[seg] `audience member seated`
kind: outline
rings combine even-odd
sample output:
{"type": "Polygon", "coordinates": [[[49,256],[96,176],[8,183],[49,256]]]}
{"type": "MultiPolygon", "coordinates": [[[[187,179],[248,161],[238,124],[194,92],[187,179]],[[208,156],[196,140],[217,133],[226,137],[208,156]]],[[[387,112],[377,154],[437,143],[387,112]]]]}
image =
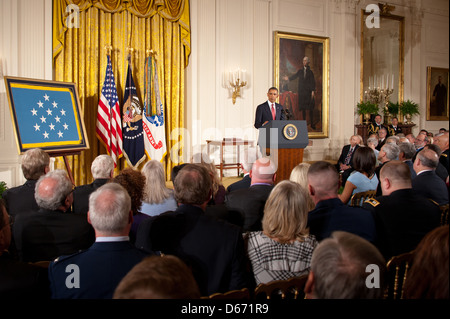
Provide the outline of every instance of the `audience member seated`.
{"type": "Polygon", "coordinates": [[[417,193],[422,195],[425,197],[433,200],[440,205],[444,205],[449,203],[449,195],[447,186],[443,180],[436,174],[435,170],[438,166],[439,160],[437,153],[430,149],[424,149],[419,152],[414,163],[414,168],[417,174],[417,175],[412,182],[412,187],[417,193]]]}
{"type": "Polygon", "coordinates": [[[386,138],[386,143],[389,143],[398,145],[400,140],[401,139],[397,136],[390,136],[386,138]]]}
{"type": "Polygon", "coordinates": [[[211,160],[207,154],[202,153],[198,153],[193,155],[191,162],[204,166],[209,172],[210,176],[212,180],[212,193],[211,198],[208,203],[208,205],[215,205],[224,203],[226,194],[226,189],[222,184],[216,167],[213,160],[211,160]]]}
{"type": "Polygon", "coordinates": [[[380,114],[376,114],[374,118],[374,122],[370,123],[368,129],[368,135],[375,134],[377,134],[378,136],[379,131],[381,128],[385,128],[387,132],[388,128],[382,124],[382,118],[380,114]]]}
{"type": "Polygon", "coordinates": [[[429,143],[429,138],[426,134],[426,131],[421,130],[421,131],[417,136],[414,141],[414,144],[416,149],[416,153],[413,157],[413,162],[414,162],[417,155],[424,147],[425,145],[429,143]]]}
{"type": "Polygon", "coordinates": [[[399,126],[398,125],[398,119],[397,117],[393,117],[391,121],[391,123],[388,127],[388,132],[390,136],[394,136],[403,132],[401,127],[399,126]]]}
{"type": "Polygon", "coordinates": [[[408,165],[409,168],[411,173],[411,180],[415,178],[417,174],[416,173],[414,169],[414,164],[412,160],[416,152],[414,144],[413,144],[409,142],[404,142],[399,144],[399,160],[403,162],[408,165]]]}
{"type": "Polygon", "coordinates": [[[151,256],[145,258],[131,269],[125,277],[121,281],[117,287],[114,294],[113,299],[198,299],[201,297],[199,289],[191,271],[182,260],[175,256],[169,255],[162,256],[151,256]]]}
{"type": "Polygon", "coordinates": [[[135,242],[138,227],[142,220],[149,218],[150,216],[143,214],[140,210],[144,194],[145,184],[146,183],[144,175],[139,171],[129,167],[122,170],[112,181],[119,184],[124,187],[127,191],[131,199],[131,210],[133,215],[133,219],[132,224],[129,235],[131,244],[135,242]]]}
{"type": "Polygon", "coordinates": [[[436,136],[433,143],[439,146],[442,152],[439,159],[440,163],[446,168],[449,175],[450,175],[449,156],[449,151],[450,153],[449,146],[449,133],[447,130],[447,132],[436,135],[436,136]]]}
{"type": "Polygon", "coordinates": [[[243,178],[237,182],[233,183],[227,187],[227,193],[240,189],[246,189],[250,187],[251,183],[251,179],[249,175],[251,169],[254,162],[259,158],[258,153],[258,149],[251,147],[244,150],[242,155],[243,160],[240,164],[242,170],[244,174],[243,178]]]}
{"type": "Polygon", "coordinates": [[[437,204],[420,195],[412,189],[411,180],[411,175],[408,166],[404,163],[400,161],[391,161],[384,165],[380,173],[380,182],[383,196],[365,200],[363,207],[371,211],[375,218],[377,233],[377,238],[376,245],[387,261],[393,256],[408,252],[414,249],[426,233],[439,226],[440,222],[440,210],[437,204]]]}
{"type": "Polygon", "coordinates": [[[367,140],[367,146],[372,149],[375,155],[377,166],[378,164],[378,160],[379,150],[376,149],[376,148],[378,144],[378,138],[374,137],[369,137],[367,140]]]}
{"type": "Polygon", "coordinates": [[[360,236],[374,243],[376,231],[373,216],[366,210],[359,207],[352,207],[345,204],[338,198],[339,177],[334,165],[324,161],[319,161],[312,164],[308,172],[308,189],[316,205],[315,209],[308,213],[308,225],[311,234],[315,236],[318,241],[331,236],[332,231],[340,230],[350,232],[360,236]]]}
{"type": "Polygon", "coordinates": [[[355,152],[360,146],[362,142],[362,138],[358,135],[353,135],[350,139],[350,144],[343,146],[340,156],[336,165],[337,170],[342,174],[342,186],[344,186],[346,181],[348,177],[353,171],[353,157],[355,152]]]}
{"type": "Polygon", "coordinates": [[[239,211],[243,218],[243,232],[250,231],[258,231],[262,230],[261,222],[264,212],[264,206],[268,197],[274,186],[276,167],[273,162],[266,156],[255,161],[250,172],[251,182],[251,186],[247,189],[238,190],[227,194],[226,201],[226,205],[229,210],[239,211]]]}
{"type": "Polygon", "coordinates": [[[342,202],[346,204],[350,204],[350,200],[352,195],[356,193],[363,192],[371,190],[376,190],[378,185],[378,179],[375,173],[376,161],[375,155],[372,149],[368,147],[361,147],[356,150],[353,161],[355,170],[348,178],[343,191],[339,196],[342,202]]]}
{"type": "Polygon", "coordinates": [[[54,170],[40,177],[36,184],[35,198],[40,210],[29,213],[17,215],[13,227],[13,236],[20,260],[29,262],[44,261],[52,260],[61,255],[74,253],[82,249],[88,248],[94,242],[94,232],[91,226],[87,221],[86,216],[72,213],[70,209],[73,201],[72,184],[64,170],[54,170]]]}
{"type": "Polygon", "coordinates": [[[142,169],[142,173],[145,178],[145,186],[143,196],[143,201],[140,210],[141,213],[149,216],[156,216],[164,212],[174,210],[178,207],[173,194],[173,190],[166,186],[165,175],[163,165],[161,162],[155,160],[151,160],[146,163],[142,169]]]}
{"type": "Polygon", "coordinates": [[[27,150],[21,158],[21,168],[26,181],[23,185],[7,189],[3,192],[2,197],[5,202],[6,209],[14,221],[16,214],[30,212],[38,210],[38,206],[35,199],[35,186],[37,181],[41,176],[46,174],[49,170],[50,157],[46,152],[41,149],[38,148],[27,150]]]}
{"type": "Polygon", "coordinates": [[[312,253],[317,244],[317,241],[314,236],[309,234],[307,227],[308,210],[307,205],[307,198],[309,195],[305,189],[297,183],[285,180],[280,182],[275,186],[266,203],[264,211],[263,223],[263,231],[252,232],[246,233],[246,240],[247,252],[251,265],[252,271],[257,285],[261,283],[267,283],[274,280],[284,280],[289,278],[303,275],[308,273],[310,266],[312,253]]]}
{"type": "Polygon", "coordinates": [[[92,183],[84,185],[79,186],[74,189],[73,196],[73,203],[72,208],[74,213],[87,214],[89,207],[89,195],[98,188],[106,183],[113,177],[114,173],[114,162],[111,156],[107,155],[98,155],[94,160],[91,165],[91,172],[94,179],[92,183]]]}
{"type": "Polygon", "coordinates": [[[444,225],[437,228],[427,234],[421,241],[415,250],[411,268],[408,273],[404,286],[404,293],[405,299],[449,299],[449,225],[444,225]]]}
{"type": "Polygon", "coordinates": [[[374,245],[358,236],[347,232],[335,231],[331,237],[324,240],[317,246],[313,253],[308,280],[305,286],[306,299],[382,299],[384,294],[386,271],[386,261],[374,245]]]}
{"type": "Polygon", "coordinates": [[[406,137],[410,143],[414,144],[415,146],[415,138],[413,134],[407,134],[406,137]]]}
{"type": "Polygon", "coordinates": [[[440,128],[439,130],[439,134],[444,133],[449,131],[445,128],[440,128]]]}
{"type": "Polygon", "coordinates": [[[2,199],[0,199],[0,287],[0,297],[3,300],[25,300],[48,299],[50,295],[47,271],[46,268],[15,260],[8,252],[11,242],[11,216],[8,215],[2,199]]]}
{"type": "Polygon", "coordinates": [[[49,264],[49,276],[52,298],[57,299],[111,299],[118,284],[127,273],[148,254],[137,249],[129,241],[129,234],[133,218],[131,207],[131,200],[126,190],[120,185],[116,183],[107,183],[99,188],[90,195],[88,216],[87,218],[95,230],[96,241],[89,249],[69,256],[62,256],[49,264]],[[68,268],[72,272],[67,272],[68,268]]]}
{"type": "MultiPolygon", "coordinates": [[[[295,182],[299,184],[307,191],[308,187],[307,173],[311,164],[307,163],[303,162],[305,163],[300,163],[293,168],[291,172],[289,180],[295,182]]],[[[314,209],[315,205],[311,197],[308,192],[307,201],[308,207],[308,211],[314,209]]]]}
{"type": "MultiPolygon", "coordinates": [[[[436,174],[448,185],[449,176],[446,168],[439,160],[438,165],[435,170],[436,174]]],[[[432,150],[437,154],[439,159],[442,153],[442,152],[439,146],[435,144],[428,144],[424,146],[424,149],[428,149],[432,150]]]]}
{"type": "Polygon", "coordinates": [[[376,149],[380,151],[382,147],[383,147],[387,140],[388,134],[387,128],[383,127],[378,131],[378,137],[379,137],[378,141],[378,145],[377,145],[376,149]]]}
{"type": "MultiPolygon", "coordinates": [[[[385,164],[390,161],[395,160],[398,158],[400,150],[398,146],[397,145],[388,143],[388,144],[383,145],[382,149],[380,151],[378,159],[380,163],[376,168],[375,171],[376,176],[377,175],[379,181],[380,179],[380,171],[384,164],[385,164]]],[[[380,183],[379,182],[377,189],[376,196],[381,196],[382,192],[380,183]]]]}
{"type": "Polygon", "coordinates": [[[205,167],[195,164],[187,164],[178,173],[174,182],[174,190],[175,198],[180,205],[175,212],[167,212],[143,221],[140,225],[136,242],[137,247],[151,251],[160,251],[165,255],[175,255],[184,261],[192,270],[202,296],[206,296],[218,292],[225,292],[231,290],[241,289],[248,286],[248,279],[246,271],[246,258],[242,233],[239,228],[231,224],[214,219],[204,214],[207,205],[212,193],[212,180],[208,171],[205,167]]]}

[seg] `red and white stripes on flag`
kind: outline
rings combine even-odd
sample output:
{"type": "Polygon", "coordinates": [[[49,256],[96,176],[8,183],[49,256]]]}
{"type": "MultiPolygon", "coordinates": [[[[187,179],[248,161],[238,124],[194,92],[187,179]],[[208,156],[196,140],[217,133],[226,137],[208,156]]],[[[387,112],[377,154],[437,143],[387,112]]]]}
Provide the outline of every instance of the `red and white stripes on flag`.
{"type": "Polygon", "coordinates": [[[117,92],[110,56],[107,54],[107,65],[105,79],[99,100],[97,116],[96,131],[97,136],[107,149],[109,155],[113,158],[115,167],[117,166],[118,159],[122,156],[122,137],[121,118],[121,114],[117,92]]]}

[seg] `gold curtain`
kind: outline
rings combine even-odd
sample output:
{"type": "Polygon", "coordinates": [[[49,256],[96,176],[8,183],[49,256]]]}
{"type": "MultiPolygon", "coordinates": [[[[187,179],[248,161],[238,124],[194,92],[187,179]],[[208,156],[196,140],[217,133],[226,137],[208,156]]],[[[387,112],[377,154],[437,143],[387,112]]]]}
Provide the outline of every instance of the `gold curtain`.
{"type": "MultiPolygon", "coordinates": [[[[80,185],[93,181],[89,166],[97,155],[107,153],[105,148],[98,140],[95,133],[98,101],[100,96],[106,70],[106,53],[105,46],[112,45],[111,60],[120,104],[123,100],[127,63],[128,47],[134,48],[131,65],[138,94],[142,101],[144,90],[144,65],[148,50],[156,51],[161,98],[164,106],[167,154],[163,162],[165,166],[167,179],[169,179],[173,164],[170,158],[170,151],[173,146],[179,147],[179,140],[171,140],[169,134],[175,129],[184,127],[184,70],[187,65],[190,52],[189,5],[188,0],[62,0],[54,0],[53,15],[53,56],[56,81],[73,82],[77,84],[81,110],[91,148],[78,155],[67,157],[73,173],[75,184],[80,185]],[[66,7],[70,4],[78,5],[79,11],[78,28],[66,28],[66,7]]],[[[56,167],[64,169],[65,165],[62,158],[57,158],[56,167]]],[[[120,170],[128,165],[123,157],[116,170],[120,170]]],[[[177,153],[181,156],[182,148],[177,153]]]]}

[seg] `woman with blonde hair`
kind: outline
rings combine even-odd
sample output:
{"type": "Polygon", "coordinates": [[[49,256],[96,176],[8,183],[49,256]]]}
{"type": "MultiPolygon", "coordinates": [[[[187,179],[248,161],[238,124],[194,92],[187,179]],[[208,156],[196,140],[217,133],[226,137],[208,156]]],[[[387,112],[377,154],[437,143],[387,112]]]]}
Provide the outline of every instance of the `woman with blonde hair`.
{"type": "Polygon", "coordinates": [[[285,180],[278,183],[273,189],[266,202],[262,222],[263,231],[250,232],[245,234],[247,251],[256,284],[265,283],[275,280],[283,280],[309,273],[312,253],[318,243],[315,237],[309,234],[307,227],[308,208],[307,201],[308,193],[302,186],[295,182],[285,180]]]}
{"type": "Polygon", "coordinates": [[[144,166],[141,171],[145,178],[145,185],[142,205],[140,210],[140,212],[149,216],[156,216],[164,212],[176,210],[177,206],[173,193],[173,190],[166,186],[164,169],[161,162],[154,160],[149,160],[144,166]]]}
{"type": "MultiPolygon", "coordinates": [[[[291,172],[289,180],[295,182],[299,184],[306,190],[308,189],[307,173],[311,165],[308,163],[300,163],[294,167],[291,172]]],[[[309,211],[314,210],[315,206],[314,202],[310,196],[308,195],[307,201],[308,203],[308,209],[309,211]]]]}

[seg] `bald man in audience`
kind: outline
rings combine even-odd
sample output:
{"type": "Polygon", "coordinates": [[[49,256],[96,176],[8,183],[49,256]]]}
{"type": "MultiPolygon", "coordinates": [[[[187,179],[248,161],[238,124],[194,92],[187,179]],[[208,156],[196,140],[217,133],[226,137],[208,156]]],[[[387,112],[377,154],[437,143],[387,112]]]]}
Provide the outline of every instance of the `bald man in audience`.
{"type": "Polygon", "coordinates": [[[414,163],[414,168],[417,174],[417,175],[412,182],[412,187],[417,193],[422,195],[425,197],[433,200],[440,205],[444,205],[449,203],[449,199],[448,188],[444,181],[437,175],[435,171],[439,163],[439,158],[436,152],[430,149],[424,149],[418,153],[414,163]]]}
{"type": "Polygon", "coordinates": [[[267,157],[263,157],[255,161],[250,171],[251,185],[248,189],[237,190],[227,194],[226,201],[226,205],[229,210],[238,211],[244,218],[243,227],[243,231],[258,231],[262,230],[262,225],[261,223],[264,212],[264,206],[270,193],[273,189],[276,176],[276,167],[274,162],[267,157]]]}
{"type": "Polygon", "coordinates": [[[359,236],[373,243],[375,240],[376,231],[373,216],[366,210],[359,207],[352,207],[345,204],[338,198],[339,178],[338,173],[334,165],[328,162],[320,161],[311,165],[307,173],[308,183],[308,190],[316,206],[308,215],[308,225],[311,234],[315,235],[318,240],[320,241],[331,236],[332,232],[337,230],[350,232],[359,236]]]}
{"type": "Polygon", "coordinates": [[[376,245],[387,260],[393,256],[413,250],[424,236],[440,224],[440,210],[438,205],[434,202],[417,193],[412,187],[411,176],[408,165],[400,161],[391,161],[382,167],[380,174],[380,182],[383,195],[375,198],[366,200],[362,207],[371,211],[375,218],[377,233],[377,238],[376,245]]]}

